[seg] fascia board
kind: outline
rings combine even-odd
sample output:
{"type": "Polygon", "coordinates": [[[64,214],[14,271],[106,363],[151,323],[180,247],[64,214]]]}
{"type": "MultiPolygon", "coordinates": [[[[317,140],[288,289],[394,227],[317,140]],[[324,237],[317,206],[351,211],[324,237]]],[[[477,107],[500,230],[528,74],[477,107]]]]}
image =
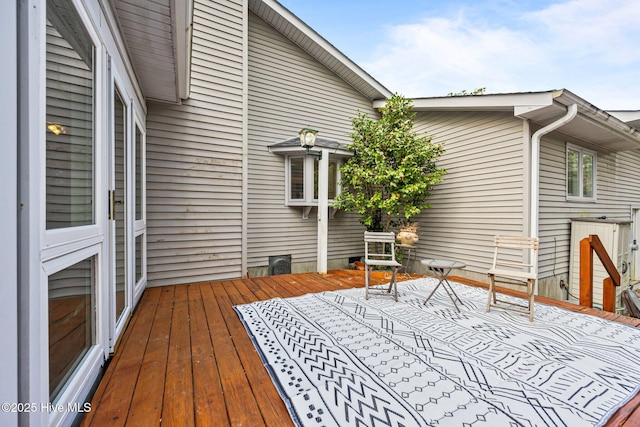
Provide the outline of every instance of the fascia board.
{"type": "MultiPolygon", "coordinates": [[[[430,110],[439,111],[511,111],[524,113],[547,107],[553,104],[553,92],[540,92],[536,93],[521,93],[486,95],[479,95],[457,96],[426,98],[416,98],[412,99],[413,109],[416,111],[426,111],[430,110]]],[[[373,103],[373,108],[380,108],[384,106],[386,102],[385,100],[378,100],[373,103]]]]}
{"type": "MultiPolygon", "coordinates": [[[[354,75],[377,93],[374,98],[389,98],[393,93],[381,84],[354,62],[345,55],[299,18],[275,0],[250,0],[250,9],[261,16],[260,11],[261,7],[267,8],[279,16],[286,22],[295,28],[296,31],[301,37],[306,38],[328,55],[336,60],[344,66],[354,75]]],[[[299,46],[304,49],[301,43],[297,42],[291,37],[288,38],[299,46]]],[[[318,55],[312,55],[319,61],[324,63],[323,59],[318,57],[318,55]]],[[[271,25],[278,25],[277,23],[271,22],[271,25]]]]}

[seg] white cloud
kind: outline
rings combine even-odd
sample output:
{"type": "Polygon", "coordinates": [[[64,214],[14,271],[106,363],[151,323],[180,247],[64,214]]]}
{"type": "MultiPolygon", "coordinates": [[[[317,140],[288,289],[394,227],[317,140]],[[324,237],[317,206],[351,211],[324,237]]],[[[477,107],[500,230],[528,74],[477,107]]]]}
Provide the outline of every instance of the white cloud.
{"type": "Polygon", "coordinates": [[[640,2],[635,1],[570,0],[539,11],[524,13],[511,22],[491,22],[470,18],[462,10],[455,18],[432,18],[415,23],[390,27],[376,47],[373,60],[361,64],[390,89],[408,96],[443,96],[450,92],[486,87],[490,93],[545,90],[566,88],[602,108],[640,109],[640,45],[640,30],[636,19],[640,14],[640,2]]]}

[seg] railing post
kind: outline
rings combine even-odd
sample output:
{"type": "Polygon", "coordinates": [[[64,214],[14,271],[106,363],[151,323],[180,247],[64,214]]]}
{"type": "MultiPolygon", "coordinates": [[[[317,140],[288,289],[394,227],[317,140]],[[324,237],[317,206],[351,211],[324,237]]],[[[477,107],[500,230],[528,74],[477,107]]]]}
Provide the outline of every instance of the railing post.
{"type": "Polygon", "coordinates": [[[589,307],[593,307],[593,252],[595,251],[607,272],[609,276],[603,280],[603,301],[602,310],[610,312],[615,312],[616,286],[620,286],[621,278],[619,273],[601,241],[597,235],[589,235],[589,237],[585,238],[580,241],[580,305],[589,307]]]}
{"type": "Polygon", "coordinates": [[[579,265],[580,277],[579,281],[580,297],[579,301],[581,306],[592,307],[593,303],[593,251],[592,251],[590,238],[585,238],[580,241],[580,263],[579,265]]]}
{"type": "Polygon", "coordinates": [[[616,292],[613,280],[611,277],[608,277],[603,280],[603,310],[609,312],[615,312],[615,294],[616,292]]]}

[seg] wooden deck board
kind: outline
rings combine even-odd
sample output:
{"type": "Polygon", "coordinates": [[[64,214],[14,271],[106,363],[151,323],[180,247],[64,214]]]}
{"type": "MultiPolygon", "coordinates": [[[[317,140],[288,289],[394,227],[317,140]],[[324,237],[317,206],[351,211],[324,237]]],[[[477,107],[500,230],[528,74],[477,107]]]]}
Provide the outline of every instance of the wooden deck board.
{"type": "Polygon", "coordinates": [[[171,327],[164,394],[167,398],[163,399],[162,418],[162,424],[183,426],[188,427],[194,426],[195,422],[193,414],[193,387],[191,335],[190,324],[190,311],[187,286],[180,286],[175,288],[174,305],[171,320],[171,327]]]}
{"type": "Polygon", "coordinates": [[[196,426],[205,427],[214,425],[223,427],[230,425],[226,413],[226,409],[221,381],[219,376],[217,364],[205,310],[204,303],[201,293],[201,287],[210,285],[188,285],[188,294],[190,323],[193,383],[193,390],[194,418],[196,426]]]}
{"type": "Polygon", "coordinates": [[[205,300],[205,309],[207,313],[214,349],[218,363],[220,376],[224,394],[227,414],[231,425],[254,426],[263,426],[264,422],[250,384],[247,378],[238,353],[240,349],[235,348],[228,324],[238,316],[234,313],[224,315],[224,305],[231,306],[223,286],[217,285],[212,285],[207,288],[203,288],[203,294],[209,294],[205,300]]]}
{"type": "Polygon", "coordinates": [[[121,426],[125,425],[128,412],[146,347],[152,327],[160,296],[162,292],[162,288],[151,288],[145,291],[145,297],[141,300],[135,315],[132,319],[122,339],[119,351],[113,357],[94,395],[92,403],[92,411],[86,414],[83,421],[87,424],[99,425],[121,426]],[[118,384],[118,387],[111,387],[110,384],[118,384]]]}
{"type": "Polygon", "coordinates": [[[286,407],[279,394],[274,387],[270,376],[264,367],[261,359],[243,324],[231,306],[256,301],[256,298],[244,297],[237,287],[240,281],[233,281],[231,286],[225,286],[224,291],[228,294],[230,305],[222,304],[224,315],[236,349],[238,353],[264,421],[267,426],[283,426],[294,425],[289,417],[282,417],[283,409],[286,413],[286,407]]]}
{"type": "MultiPolygon", "coordinates": [[[[276,297],[286,298],[307,293],[364,286],[364,272],[337,270],[325,275],[308,273],[154,288],[146,290],[115,354],[112,358],[92,399],[92,411],[85,415],[81,426],[149,425],[212,426],[293,426],[287,410],[233,306],[276,297]]],[[[640,394],[616,412],[606,425],[630,427],[640,425],[640,394]]],[[[636,327],[640,327],[640,320],[612,314],[542,297],[536,297],[536,301],[550,304],[574,311],[606,318],[636,327]]],[[[389,275],[374,272],[373,284],[389,282],[389,275]]],[[[470,285],[487,288],[488,284],[452,277],[451,279],[470,285]]],[[[524,296],[516,291],[503,290],[513,295],[524,296]]],[[[400,275],[400,280],[409,279],[408,275],[400,275]]]]}
{"type": "Polygon", "coordinates": [[[126,424],[140,426],[159,426],[162,416],[162,412],[166,374],[173,303],[176,287],[166,287],[162,290],[146,349],[131,402],[126,424]]]}

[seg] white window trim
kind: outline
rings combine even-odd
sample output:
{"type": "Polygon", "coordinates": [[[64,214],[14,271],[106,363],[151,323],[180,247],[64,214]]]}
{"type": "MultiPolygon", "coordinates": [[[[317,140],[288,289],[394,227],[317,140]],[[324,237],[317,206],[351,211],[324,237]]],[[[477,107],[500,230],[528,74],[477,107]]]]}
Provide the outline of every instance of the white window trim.
{"type": "MultiPolygon", "coordinates": [[[[314,199],[314,162],[315,156],[300,154],[286,155],[285,164],[285,206],[318,206],[318,199],[314,199]],[[291,184],[291,170],[290,163],[292,158],[304,158],[304,178],[303,199],[291,199],[290,182],[291,184]]],[[[336,194],[339,194],[341,190],[339,183],[341,178],[340,169],[339,169],[342,164],[342,158],[335,157],[330,159],[338,164],[337,165],[336,194]]],[[[330,206],[334,203],[334,198],[328,200],[330,206]]]]}
{"type": "Polygon", "coordinates": [[[597,202],[597,152],[570,143],[566,143],[565,156],[565,193],[567,201],[584,202],[597,202]],[[579,175],[578,179],[579,183],[579,190],[580,196],[569,195],[568,192],[569,184],[568,179],[568,159],[570,150],[575,151],[579,153],[579,175]],[[583,197],[583,169],[582,160],[583,154],[590,154],[593,158],[593,174],[592,178],[593,182],[593,197],[583,197]]]}

